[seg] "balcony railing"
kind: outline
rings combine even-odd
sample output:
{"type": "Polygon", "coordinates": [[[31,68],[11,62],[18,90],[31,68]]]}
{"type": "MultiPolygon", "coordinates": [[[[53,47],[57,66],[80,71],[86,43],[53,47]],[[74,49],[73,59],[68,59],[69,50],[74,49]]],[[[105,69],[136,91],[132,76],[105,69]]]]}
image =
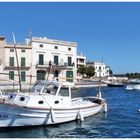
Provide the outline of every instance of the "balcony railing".
{"type": "MultiPolygon", "coordinates": [[[[11,65],[10,67],[9,62],[5,62],[4,64],[3,62],[4,69],[7,70],[17,70],[18,68],[16,63],[16,61],[12,67],[11,65]]],[[[31,67],[31,63],[26,63],[25,66],[21,66],[21,64],[19,64],[19,69],[22,70],[29,70],[31,67]]]]}
{"type": "Polygon", "coordinates": [[[45,67],[43,68],[47,67],[51,67],[49,66],[56,67],[73,67],[74,65],[74,63],[73,63],[70,65],[69,66],[67,62],[60,62],[56,63],[52,62],[45,62],[42,64],[43,63],[39,63],[39,61],[37,61],[36,66],[37,67],[45,67]]]}
{"type": "Polygon", "coordinates": [[[75,42],[62,41],[62,40],[49,39],[45,37],[44,38],[34,37],[31,39],[37,41],[42,42],[43,41],[44,42],[56,44],[70,46],[77,46],[77,43],[75,42]]]}

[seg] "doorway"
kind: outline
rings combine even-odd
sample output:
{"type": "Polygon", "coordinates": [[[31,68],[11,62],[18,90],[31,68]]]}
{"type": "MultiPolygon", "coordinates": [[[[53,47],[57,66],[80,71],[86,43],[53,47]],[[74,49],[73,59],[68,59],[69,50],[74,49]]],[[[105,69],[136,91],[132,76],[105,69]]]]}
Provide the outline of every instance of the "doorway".
{"type": "Polygon", "coordinates": [[[45,80],[46,71],[44,70],[37,70],[37,80],[45,80]]]}

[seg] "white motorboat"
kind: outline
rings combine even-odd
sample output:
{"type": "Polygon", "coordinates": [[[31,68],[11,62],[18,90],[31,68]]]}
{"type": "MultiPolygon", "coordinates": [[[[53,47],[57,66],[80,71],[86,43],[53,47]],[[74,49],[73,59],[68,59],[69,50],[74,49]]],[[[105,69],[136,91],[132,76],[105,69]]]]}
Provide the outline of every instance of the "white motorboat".
{"type": "Polygon", "coordinates": [[[140,80],[132,80],[128,82],[126,86],[126,90],[140,90],[140,80]]]}
{"type": "Polygon", "coordinates": [[[61,123],[62,123],[79,119],[79,120],[83,121],[85,117],[87,117],[100,112],[103,111],[107,112],[107,106],[106,102],[102,97],[101,99],[101,95],[96,97],[97,96],[82,97],[72,98],[71,95],[71,88],[73,85],[69,83],[59,83],[55,81],[38,81],[32,88],[30,92],[26,93],[18,92],[20,93],[10,93],[6,99],[0,101],[0,127],[6,127],[25,126],[46,125],[61,123]]]}
{"type": "Polygon", "coordinates": [[[108,83],[107,86],[110,87],[124,87],[124,84],[122,83],[113,81],[113,82],[108,83]]]}

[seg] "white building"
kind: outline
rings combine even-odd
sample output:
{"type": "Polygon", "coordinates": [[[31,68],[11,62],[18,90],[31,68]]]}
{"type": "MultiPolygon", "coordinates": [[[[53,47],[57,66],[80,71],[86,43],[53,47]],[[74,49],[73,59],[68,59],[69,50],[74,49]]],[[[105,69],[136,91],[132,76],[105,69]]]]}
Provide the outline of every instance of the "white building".
{"type": "MultiPolygon", "coordinates": [[[[86,56],[83,56],[82,53],[79,55],[77,55],[77,69],[81,66],[86,66],[86,56]]],[[[77,73],[77,80],[82,80],[83,76],[79,73],[77,73]]]]}
{"type": "Polygon", "coordinates": [[[105,63],[97,62],[87,62],[86,64],[87,66],[91,66],[95,68],[95,77],[101,77],[99,76],[104,77],[110,76],[109,75],[109,65],[108,67],[105,63]]]}
{"type": "MultiPolygon", "coordinates": [[[[60,81],[73,81],[77,80],[73,78],[75,78],[77,74],[76,70],[77,62],[76,58],[77,54],[77,43],[51,39],[46,38],[32,37],[29,41],[29,38],[26,43],[22,44],[18,44],[16,45],[18,56],[20,73],[21,77],[21,81],[24,82],[31,83],[37,81],[35,80],[48,79],[56,79],[60,81]]],[[[0,60],[1,66],[3,69],[2,73],[5,73],[5,76],[3,75],[5,79],[11,79],[17,81],[18,81],[17,64],[14,45],[15,44],[7,43],[5,38],[4,37],[0,37],[0,60]]]]}
{"type": "MultiPolygon", "coordinates": [[[[34,77],[34,80],[38,80],[43,79],[45,75],[46,79],[51,78],[55,78],[61,81],[66,81],[66,77],[68,81],[73,81],[73,78],[77,77],[76,76],[76,65],[77,47],[77,43],[51,39],[45,38],[43,38],[33,37],[29,44],[31,44],[32,48],[32,57],[33,55],[32,62],[32,74],[37,76],[37,78],[35,79],[34,77]],[[51,63],[51,68],[49,71],[50,66],[49,63],[51,63]]],[[[75,78],[74,80],[76,80],[75,78]]]]}
{"type": "Polygon", "coordinates": [[[79,68],[81,66],[86,66],[86,56],[83,56],[82,53],[79,55],[77,55],[77,68],[79,68]]]}

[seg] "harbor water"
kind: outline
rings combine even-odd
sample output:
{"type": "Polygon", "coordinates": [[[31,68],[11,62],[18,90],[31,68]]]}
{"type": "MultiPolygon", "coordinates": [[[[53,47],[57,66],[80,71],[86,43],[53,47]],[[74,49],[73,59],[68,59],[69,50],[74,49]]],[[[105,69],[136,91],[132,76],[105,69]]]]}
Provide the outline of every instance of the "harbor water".
{"type": "MultiPolygon", "coordinates": [[[[101,89],[103,98],[107,99],[108,107],[108,112],[106,113],[99,113],[95,115],[91,116],[87,118],[82,122],[76,121],[60,124],[48,126],[25,127],[16,128],[4,129],[0,129],[0,138],[140,138],[140,112],[137,111],[140,109],[140,91],[128,91],[124,89],[126,88],[120,87],[104,87],[101,89]]],[[[81,88],[83,89],[79,89],[78,94],[81,96],[86,96],[95,95],[97,90],[96,88],[81,88]]]]}

